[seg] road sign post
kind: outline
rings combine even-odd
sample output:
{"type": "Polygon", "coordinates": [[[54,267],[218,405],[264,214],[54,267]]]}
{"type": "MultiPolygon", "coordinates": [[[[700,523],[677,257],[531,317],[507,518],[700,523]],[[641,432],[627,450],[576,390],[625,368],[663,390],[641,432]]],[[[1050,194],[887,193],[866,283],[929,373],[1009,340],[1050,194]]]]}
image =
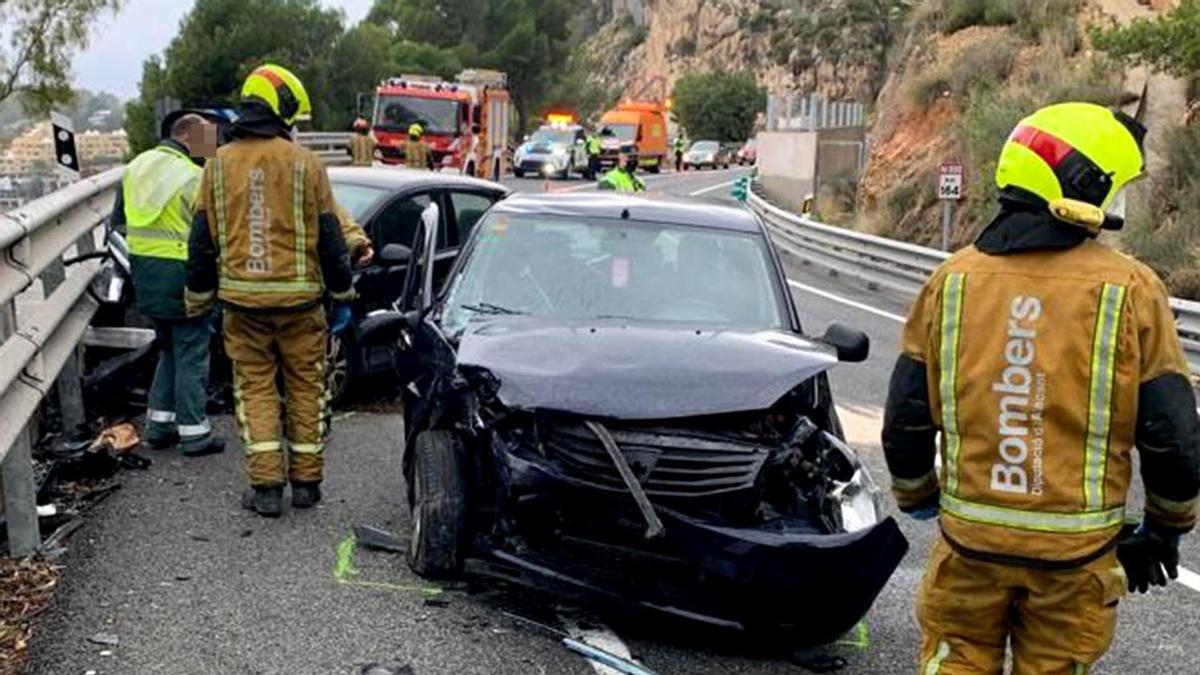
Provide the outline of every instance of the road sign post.
{"type": "Polygon", "coordinates": [[[940,165],[939,174],[938,197],[943,203],[941,242],[941,251],[950,251],[950,234],[955,204],[963,198],[963,164],[955,162],[947,162],[940,165]]]}

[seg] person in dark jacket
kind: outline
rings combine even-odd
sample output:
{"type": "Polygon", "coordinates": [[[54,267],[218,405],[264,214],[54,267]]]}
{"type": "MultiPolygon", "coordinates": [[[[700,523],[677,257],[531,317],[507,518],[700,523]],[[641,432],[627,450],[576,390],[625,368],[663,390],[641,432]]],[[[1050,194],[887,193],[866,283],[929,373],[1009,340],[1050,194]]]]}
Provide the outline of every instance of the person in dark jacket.
{"type": "Polygon", "coordinates": [[[184,303],[188,239],[204,158],[216,154],[216,127],[198,115],[188,114],[175,121],[169,138],[135,158],[124,174],[112,215],[113,226],[127,235],[138,310],[154,322],[158,362],[149,394],[145,440],[152,448],[165,449],[177,446],[184,455],[197,456],[222,452],[225,442],[213,436],[206,410],[209,363],[209,314],[186,317],[184,303]]]}

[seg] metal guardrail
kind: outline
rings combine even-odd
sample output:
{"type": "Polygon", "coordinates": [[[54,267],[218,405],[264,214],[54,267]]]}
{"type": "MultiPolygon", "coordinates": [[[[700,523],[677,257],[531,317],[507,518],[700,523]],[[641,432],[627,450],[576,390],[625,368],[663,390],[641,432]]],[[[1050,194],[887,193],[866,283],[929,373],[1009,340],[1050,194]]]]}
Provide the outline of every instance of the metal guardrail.
{"type": "Polygon", "coordinates": [[[4,510],[11,555],[26,556],[40,545],[36,506],[36,487],[31,459],[32,439],[29,427],[43,398],[56,386],[64,427],[70,429],[84,421],[77,347],[98,305],[86,291],[102,265],[95,258],[65,269],[62,258],[72,248],[81,255],[95,249],[96,230],[110,210],[123,168],[116,168],[42,197],[0,217],[0,335],[0,461],[4,510]],[[41,286],[41,299],[35,298],[38,282],[41,286]]]}
{"type": "Polygon", "coordinates": [[[352,133],[346,132],[305,132],[297,135],[297,141],[303,146],[311,150],[319,156],[327,166],[342,166],[351,164],[351,158],[347,151],[352,133]]]}
{"type": "MultiPolygon", "coordinates": [[[[823,224],[804,216],[793,214],[767,202],[762,196],[751,192],[748,196],[748,204],[766,223],[776,246],[806,263],[826,270],[830,275],[858,280],[874,290],[884,289],[895,292],[907,299],[914,299],[925,280],[950,255],[942,251],[823,224]]],[[[1170,303],[1177,319],[1177,330],[1192,372],[1200,374],[1200,303],[1172,297],[1170,303]]]]}

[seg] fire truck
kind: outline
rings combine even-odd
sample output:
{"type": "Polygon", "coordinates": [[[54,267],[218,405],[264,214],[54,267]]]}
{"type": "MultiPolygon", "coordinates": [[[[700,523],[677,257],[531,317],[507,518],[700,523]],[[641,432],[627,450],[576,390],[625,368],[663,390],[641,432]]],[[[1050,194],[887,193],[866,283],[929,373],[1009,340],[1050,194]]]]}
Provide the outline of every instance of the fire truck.
{"type": "Polygon", "coordinates": [[[509,97],[506,74],[493,70],[467,69],[450,82],[435,77],[419,75],[403,75],[385,80],[376,88],[372,128],[382,160],[391,165],[404,163],[404,147],[410,125],[417,123],[424,128],[424,141],[430,146],[436,168],[452,168],[468,175],[497,180],[507,171],[505,150],[509,132],[509,97]]]}

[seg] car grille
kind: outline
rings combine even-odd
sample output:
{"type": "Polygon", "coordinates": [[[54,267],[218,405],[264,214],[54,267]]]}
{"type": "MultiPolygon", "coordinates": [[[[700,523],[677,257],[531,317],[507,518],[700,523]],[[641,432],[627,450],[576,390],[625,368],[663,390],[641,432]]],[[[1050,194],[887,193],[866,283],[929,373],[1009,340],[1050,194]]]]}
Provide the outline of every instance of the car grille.
{"type": "MultiPolygon", "coordinates": [[[[769,449],[761,445],[683,429],[639,428],[632,429],[609,426],[609,430],[647,495],[654,497],[693,498],[723,494],[752,488],[769,454],[769,449]]],[[[618,472],[598,438],[583,424],[576,422],[543,421],[539,426],[542,449],[546,457],[556,462],[568,478],[606,491],[627,492],[618,472]]]]}

